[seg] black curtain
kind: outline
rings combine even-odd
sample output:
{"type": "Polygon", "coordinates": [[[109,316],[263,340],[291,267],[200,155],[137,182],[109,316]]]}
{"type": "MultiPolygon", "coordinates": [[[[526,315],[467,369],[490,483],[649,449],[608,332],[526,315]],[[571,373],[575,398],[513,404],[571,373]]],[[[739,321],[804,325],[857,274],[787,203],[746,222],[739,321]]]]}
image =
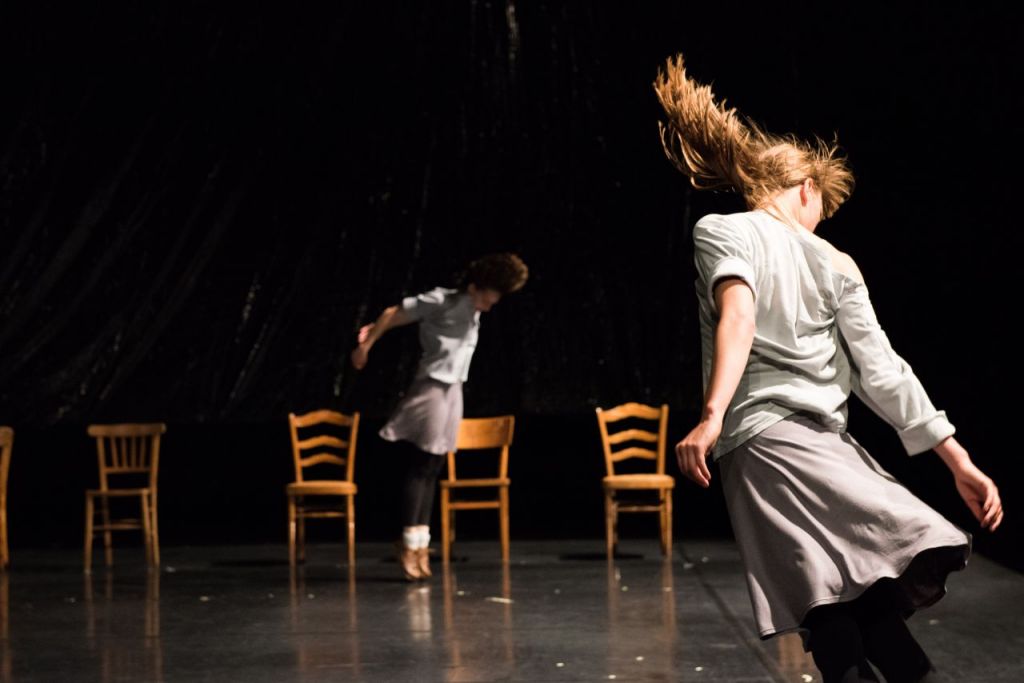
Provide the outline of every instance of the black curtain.
{"type": "MultiPolygon", "coordinates": [[[[1012,494],[1022,488],[1012,463],[1016,345],[1010,322],[1020,237],[1016,208],[1021,176],[1021,22],[981,6],[875,11],[850,8],[754,9],[679,2],[638,3],[470,2],[447,3],[336,3],[322,7],[187,2],[96,6],[4,3],[0,24],[4,102],[0,117],[0,422],[41,432],[95,421],[159,419],[181,425],[268,424],[290,411],[328,405],[382,419],[412,374],[416,358],[415,334],[404,330],[384,338],[361,374],[346,364],[356,330],[400,297],[450,282],[465,262],[487,251],[516,250],[531,266],[530,284],[486,315],[466,397],[470,413],[510,412],[583,425],[594,407],[632,400],[670,403],[678,439],[700,404],[699,365],[689,230],[700,214],[741,209],[734,195],[694,193],[662,157],[655,126],[660,113],[650,85],[666,56],[682,51],[694,76],[772,131],[839,137],[859,181],[852,200],[819,231],[860,262],[884,327],[983,466],[1012,494]]],[[[854,432],[874,450],[893,452],[892,467],[927,492],[951,489],[940,468],[906,465],[888,428],[855,406],[854,432]]],[[[942,505],[956,506],[955,493],[934,493],[942,505]]]]}

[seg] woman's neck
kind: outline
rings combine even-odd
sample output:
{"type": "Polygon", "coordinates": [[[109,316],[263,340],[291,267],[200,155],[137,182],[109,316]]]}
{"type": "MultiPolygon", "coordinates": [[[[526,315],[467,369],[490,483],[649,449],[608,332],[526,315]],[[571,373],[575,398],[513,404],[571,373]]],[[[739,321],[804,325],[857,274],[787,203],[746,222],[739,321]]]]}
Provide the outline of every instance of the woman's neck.
{"type": "Polygon", "coordinates": [[[808,226],[800,220],[802,207],[799,192],[799,185],[776,194],[767,200],[758,208],[781,222],[794,231],[801,233],[814,233],[814,228],[808,226]]]}

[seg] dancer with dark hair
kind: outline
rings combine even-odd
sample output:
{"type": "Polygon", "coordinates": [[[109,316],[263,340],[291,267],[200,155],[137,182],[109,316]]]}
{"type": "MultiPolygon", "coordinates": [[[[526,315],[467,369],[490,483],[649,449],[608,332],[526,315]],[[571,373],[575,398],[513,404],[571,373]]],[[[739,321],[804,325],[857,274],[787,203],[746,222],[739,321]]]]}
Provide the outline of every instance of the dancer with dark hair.
{"type": "Polygon", "coordinates": [[[958,491],[983,528],[994,532],[1004,517],[997,486],[972,463],[944,412],[936,410],[910,366],[895,353],[876,318],[864,280],[853,259],[814,233],[820,221],[831,216],[852,193],[854,178],[834,145],[771,135],[716,102],[710,88],[688,78],[681,56],[670,59],[653,84],[668,120],[659,126],[666,155],[697,189],[730,188],[744,196],[749,212],[702,217],[694,229],[705,394],[701,421],[675,448],[681,471],[700,486],[709,486],[708,455],[719,464],[728,511],[744,562],[757,625],[763,638],[799,630],[826,682],[877,681],[871,663],[892,683],[933,680],[932,665],[906,626],[905,616],[942,598],[948,573],[965,567],[972,539],[897,483],[847,432],[847,401],[851,390],[896,430],[908,455],[934,450],[951,471],[958,491]]]}
{"type": "Polygon", "coordinates": [[[389,329],[412,323],[419,323],[419,339],[422,351],[414,382],[380,433],[383,439],[400,444],[396,449],[403,451],[402,527],[400,561],[404,576],[411,581],[431,576],[428,549],[430,538],[429,526],[437,478],[448,452],[454,450],[463,410],[462,383],[467,380],[471,359],[477,343],[480,314],[489,311],[504,295],[521,289],[527,281],[528,269],[519,257],[509,252],[485,255],[469,264],[458,289],[436,288],[385,309],[375,322],[362,327],[358,334],[358,345],[350,354],[354,368],[363,369],[373,344],[389,329]]]}

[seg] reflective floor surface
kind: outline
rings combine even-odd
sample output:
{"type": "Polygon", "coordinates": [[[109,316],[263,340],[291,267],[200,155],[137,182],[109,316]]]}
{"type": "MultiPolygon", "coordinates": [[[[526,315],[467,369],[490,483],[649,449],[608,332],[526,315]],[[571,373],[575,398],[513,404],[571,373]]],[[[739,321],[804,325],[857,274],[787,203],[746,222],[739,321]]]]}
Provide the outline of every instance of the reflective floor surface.
{"type": "MultiPolygon", "coordinates": [[[[623,542],[623,555],[608,563],[600,541],[514,542],[511,565],[500,564],[496,542],[459,543],[449,572],[436,561],[434,578],[416,585],[400,581],[390,545],[361,543],[354,573],[343,564],[342,546],[312,546],[307,564],[290,572],[284,546],[165,547],[161,572],[148,572],[141,564],[141,548],[118,549],[113,570],[83,575],[78,554],[67,551],[17,552],[11,572],[0,574],[0,681],[248,681],[450,681],[690,681],[807,682],[820,680],[795,635],[762,642],[755,635],[738,553],[731,541],[678,542],[671,562],[661,560],[655,541],[623,542]]],[[[1023,577],[975,555],[967,571],[950,577],[948,597],[910,620],[913,629],[948,681],[1024,682],[1023,577]]]]}

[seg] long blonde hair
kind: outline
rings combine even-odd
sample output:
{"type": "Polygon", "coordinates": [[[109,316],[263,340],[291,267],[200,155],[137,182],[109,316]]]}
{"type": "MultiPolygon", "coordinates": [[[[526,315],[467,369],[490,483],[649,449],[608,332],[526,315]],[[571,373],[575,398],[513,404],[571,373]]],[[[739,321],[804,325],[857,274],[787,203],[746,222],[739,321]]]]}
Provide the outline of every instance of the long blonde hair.
{"type": "Polygon", "coordinates": [[[664,70],[660,70],[653,86],[667,116],[667,123],[659,122],[660,137],[665,154],[678,170],[685,174],[695,189],[731,188],[742,194],[749,209],[761,208],[778,192],[810,179],[821,193],[823,218],[830,217],[851,194],[854,186],[854,179],[835,142],[828,143],[817,137],[811,144],[792,135],[778,136],[765,132],[750,120],[741,120],[736,110],[716,101],[710,86],[698,84],[686,75],[682,54],[668,59],[664,70]]]}

